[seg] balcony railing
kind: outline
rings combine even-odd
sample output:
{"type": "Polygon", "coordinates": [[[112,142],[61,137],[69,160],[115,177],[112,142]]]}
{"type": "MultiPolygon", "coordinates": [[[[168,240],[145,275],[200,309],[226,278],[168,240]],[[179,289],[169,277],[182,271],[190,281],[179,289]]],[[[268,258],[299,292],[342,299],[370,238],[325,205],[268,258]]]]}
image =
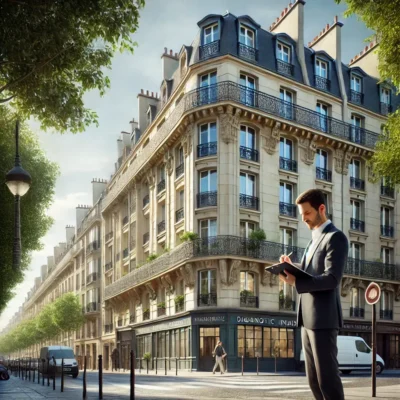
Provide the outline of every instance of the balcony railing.
{"type": "Polygon", "coordinates": [[[165,232],[166,228],[165,220],[164,220],[159,223],[158,222],[157,229],[157,233],[160,234],[163,232],[165,232]]]}
{"type": "Polygon", "coordinates": [[[184,209],[183,207],[181,208],[175,212],[175,222],[178,222],[184,219],[184,209]]]}
{"type": "Polygon", "coordinates": [[[350,317],[357,318],[364,318],[365,312],[364,308],[354,307],[350,307],[350,317]]]}
{"type": "Polygon", "coordinates": [[[259,198],[254,196],[250,196],[245,194],[242,194],[241,192],[239,200],[239,206],[242,208],[257,210],[259,209],[259,198]]]}
{"type": "Polygon", "coordinates": [[[217,191],[210,191],[208,192],[202,192],[197,194],[197,207],[199,208],[217,206],[217,191]]]}
{"type": "Polygon", "coordinates": [[[176,178],[181,177],[179,176],[183,175],[184,171],[184,163],[181,164],[177,167],[176,168],[175,174],[176,178]]]}
{"type": "Polygon", "coordinates": [[[130,249],[127,248],[123,249],[123,257],[124,259],[128,257],[129,255],[129,250],[130,249]]]}
{"type": "Polygon", "coordinates": [[[365,181],[359,178],[354,177],[350,177],[350,187],[353,189],[360,190],[364,191],[365,189],[365,181]]]}
{"type": "Polygon", "coordinates": [[[284,297],[279,298],[279,308],[280,310],[291,311],[295,311],[296,309],[296,304],[294,300],[292,300],[292,298],[288,296],[284,296],[284,297]]]}
{"type": "Polygon", "coordinates": [[[95,312],[99,312],[100,310],[100,304],[95,302],[91,302],[86,305],[86,313],[95,312]]]}
{"type": "Polygon", "coordinates": [[[94,272],[92,273],[88,275],[87,275],[86,279],[86,283],[87,285],[91,283],[96,281],[97,279],[97,272],[94,272]]]}
{"type": "Polygon", "coordinates": [[[212,42],[211,43],[200,46],[199,47],[199,60],[204,60],[219,55],[220,49],[220,40],[216,40],[212,42]]]}
{"type": "Polygon", "coordinates": [[[124,226],[128,224],[129,220],[129,216],[125,216],[122,221],[122,226],[124,226]]]}
{"type": "Polygon", "coordinates": [[[346,265],[344,274],[354,275],[362,277],[366,277],[373,278],[389,280],[400,280],[400,267],[393,264],[387,264],[379,262],[369,261],[349,258],[346,265]]]}
{"type": "Polygon", "coordinates": [[[365,230],[365,225],[364,221],[355,218],[351,218],[350,221],[350,229],[362,232],[366,231],[365,230]]]}
{"type": "Polygon", "coordinates": [[[383,115],[387,115],[392,112],[392,108],[391,104],[386,103],[382,102],[380,102],[380,113],[383,115]]]}
{"type": "Polygon", "coordinates": [[[150,318],[150,311],[148,310],[146,311],[144,311],[143,314],[143,321],[151,319],[150,318]]]}
{"type": "Polygon", "coordinates": [[[293,64],[289,63],[286,62],[282,60],[276,59],[276,66],[277,72],[284,75],[293,76],[293,71],[294,69],[293,64]]]}
{"type": "Polygon", "coordinates": [[[111,262],[109,262],[105,264],[105,272],[106,272],[110,271],[113,267],[113,263],[111,262]]]}
{"type": "Polygon", "coordinates": [[[216,155],[217,153],[217,142],[207,142],[209,143],[199,144],[197,147],[197,155],[199,158],[216,155]]]}
{"type": "Polygon", "coordinates": [[[324,168],[316,167],[316,178],[322,180],[330,182],[332,181],[332,171],[329,170],[324,168]]]}
{"type": "Polygon", "coordinates": [[[160,181],[157,185],[157,194],[158,194],[164,190],[165,190],[166,186],[166,180],[164,179],[160,181]]]}
{"type": "Polygon", "coordinates": [[[148,232],[144,234],[143,237],[143,245],[149,242],[149,232],[148,232]]]}
{"type": "Polygon", "coordinates": [[[136,323],[135,322],[135,315],[133,315],[131,314],[129,319],[129,323],[132,324],[136,323]]]}
{"type": "Polygon", "coordinates": [[[258,296],[252,296],[244,295],[240,295],[240,307],[258,308],[259,306],[259,300],[258,296]]]}
{"type": "Polygon", "coordinates": [[[315,75],[315,87],[320,90],[326,91],[330,91],[330,80],[324,77],[317,75],[315,75]]]}
{"type": "Polygon", "coordinates": [[[175,303],[175,313],[177,313],[185,311],[185,303],[183,302],[181,303],[175,303]]]}
{"type": "Polygon", "coordinates": [[[107,242],[113,238],[113,231],[111,231],[105,235],[105,241],[107,242]]]}
{"type": "Polygon", "coordinates": [[[97,250],[100,250],[100,241],[93,241],[87,246],[86,251],[89,254],[97,250]]]}
{"type": "Polygon", "coordinates": [[[381,225],[381,235],[387,237],[394,237],[394,230],[393,226],[383,225],[381,225]]]}
{"type": "Polygon", "coordinates": [[[279,168],[283,170],[295,172],[297,172],[297,161],[295,160],[282,157],[280,157],[279,162],[279,168]]]}
{"type": "Polygon", "coordinates": [[[381,195],[384,196],[392,198],[394,198],[394,188],[390,186],[381,186],[381,195]]]}
{"type": "Polygon", "coordinates": [[[295,204],[280,202],[279,205],[279,214],[295,218],[297,217],[297,209],[295,204]]]}
{"type": "Polygon", "coordinates": [[[150,203],[150,199],[149,194],[148,194],[144,196],[143,199],[143,208],[144,208],[150,203]]]}
{"type": "Polygon", "coordinates": [[[109,333],[113,332],[114,328],[113,329],[113,325],[112,323],[110,324],[105,324],[104,327],[104,331],[106,334],[109,333]]]}
{"type": "Polygon", "coordinates": [[[393,310],[380,310],[380,319],[389,320],[393,320],[393,310]]]}
{"type": "Polygon", "coordinates": [[[249,46],[246,45],[242,43],[238,42],[238,53],[239,57],[244,58],[247,60],[252,61],[257,61],[258,57],[258,51],[256,48],[249,46]]]}
{"type": "Polygon", "coordinates": [[[363,93],[357,91],[351,90],[350,91],[350,102],[357,104],[363,104],[363,93]]]}
{"type": "Polygon", "coordinates": [[[209,293],[207,294],[199,294],[198,299],[198,305],[199,307],[210,306],[217,306],[217,294],[215,293],[209,293]]]}
{"type": "Polygon", "coordinates": [[[257,162],[259,161],[259,154],[257,150],[255,149],[243,146],[240,146],[240,158],[257,162]]]}
{"type": "Polygon", "coordinates": [[[157,315],[158,317],[166,315],[166,308],[164,307],[157,307],[157,315]]]}

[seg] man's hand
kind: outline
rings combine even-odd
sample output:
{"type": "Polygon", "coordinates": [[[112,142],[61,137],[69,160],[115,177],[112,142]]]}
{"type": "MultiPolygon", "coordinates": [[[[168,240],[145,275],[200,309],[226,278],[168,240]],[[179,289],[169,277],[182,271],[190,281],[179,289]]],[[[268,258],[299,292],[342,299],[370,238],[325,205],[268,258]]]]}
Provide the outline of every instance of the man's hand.
{"type": "Polygon", "coordinates": [[[286,262],[293,265],[293,263],[290,258],[291,257],[289,257],[286,255],[281,255],[279,261],[281,263],[286,262]]]}
{"type": "Polygon", "coordinates": [[[286,273],[286,278],[284,275],[280,274],[279,273],[279,278],[281,281],[286,283],[292,286],[294,286],[296,281],[296,277],[288,272],[287,270],[284,270],[285,275],[286,273]]]}

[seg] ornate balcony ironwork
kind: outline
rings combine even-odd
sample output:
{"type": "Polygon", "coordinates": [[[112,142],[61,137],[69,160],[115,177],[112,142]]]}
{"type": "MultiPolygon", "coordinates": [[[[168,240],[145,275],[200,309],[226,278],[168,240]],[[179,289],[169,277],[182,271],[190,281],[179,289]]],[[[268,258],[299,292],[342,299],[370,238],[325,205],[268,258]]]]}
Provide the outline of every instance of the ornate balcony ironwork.
{"type": "Polygon", "coordinates": [[[241,193],[240,196],[239,201],[241,209],[242,208],[257,210],[259,209],[259,198],[257,197],[244,194],[241,193]]]}
{"type": "Polygon", "coordinates": [[[166,228],[165,220],[164,220],[159,223],[158,222],[157,229],[158,234],[162,234],[160,233],[165,232],[166,228]]]}
{"type": "Polygon", "coordinates": [[[181,177],[179,176],[183,175],[184,171],[184,163],[181,164],[177,167],[176,168],[175,174],[176,178],[181,177]]]}
{"type": "Polygon", "coordinates": [[[105,264],[105,272],[107,272],[113,269],[113,264],[111,261],[105,264]]]}
{"type": "Polygon", "coordinates": [[[105,241],[107,242],[113,238],[113,231],[111,231],[105,235],[105,241]]]}
{"type": "Polygon", "coordinates": [[[384,196],[392,198],[394,198],[394,188],[390,186],[381,186],[381,195],[384,196]]]}
{"type": "Polygon", "coordinates": [[[90,302],[92,303],[88,303],[86,307],[86,311],[87,313],[94,312],[99,312],[100,310],[100,304],[95,302],[90,302]]]}
{"type": "Polygon", "coordinates": [[[276,62],[276,66],[277,72],[284,75],[293,76],[293,72],[294,68],[293,64],[285,62],[285,61],[277,59],[276,62]]]}
{"type": "Polygon", "coordinates": [[[365,312],[364,308],[354,307],[350,307],[350,317],[357,318],[364,318],[365,312]]]}
{"type": "Polygon", "coordinates": [[[110,324],[105,324],[104,327],[104,331],[106,334],[111,333],[113,332],[114,328],[112,323],[110,324]]]}
{"type": "Polygon", "coordinates": [[[217,195],[217,191],[211,191],[207,192],[202,192],[197,194],[197,207],[199,208],[217,206],[217,200],[218,196],[217,195]]]}
{"type": "Polygon", "coordinates": [[[122,226],[124,226],[128,224],[129,220],[129,216],[125,216],[122,221],[122,226]]]}
{"type": "Polygon", "coordinates": [[[166,315],[166,308],[164,307],[157,307],[157,315],[158,317],[166,315]]]}
{"type": "Polygon", "coordinates": [[[158,194],[164,190],[165,190],[166,186],[166,180],[164,179],[160,181],[157,185],[157,194],[158,194]]]}
{"type": "Polygon", "coordinates": [[[243,146],[240,146],[240,158],[253,161],[258,162],[259,158],[259,152],[255,149],[243,146]]]}
{"type": "Polygon", "coordinates": [[[317,75],[315,75],[315,87],[320,90],[326,91],[330,91],[330,88],[331,84],[330,80],[324,77],[317,75]]]}
{"type": "Polygon", "coordinates": [[[394,235],[394,230],[393,226],[383,225],[381,225],[381,235],[387,237],[393,237],[394,235]]]}
{"type": "Polygon", "coordinates": [[[359,178],[354,177],[350,177],[350,187],[354,189],[361,190],[365,191],[365,181],[359,178]]]}
{"type": "Polygon", "coordinates": [[[381,102],[380,103],[380,113],[383,115],[387,115],[392,112],[392,105],[387,103],[381,102]]]}
{"type": "Polygon", "coordinates": [[[284,296],[279,298],[279,309],[282,310],[291,311],[295,311],[296,309],[296,304],[294,300],[291,299],[293,298],[288,296],[284,296]]]}
{"type": "Polygon", "coordinates": [[[259,300],[258,296],[254,296],[242,295],[241,293],[240,298],[240,307],[258,308],[259,306],[259,300]]]}
{"type": "Polygon", "coordinates": [[[352,258],[348,258],[344,273],[346,274],[372,278],[382,279],[389,280],[400,280],[400,267],[393,264],[387,264],[379,262],[361,260],[352,258]]]}
{"type": "Polygon", "coordinates": [[[89,285],[91,283],[96,281],[97,279],[97,274],[98,273],[94,272],[92,273],[88,275],[87,274],[86,280],[86,284],[89,285]]]}
{"type": "Polygon", "coordinates": [[[213,156],[217,154],[217,142],[211,142],[207,143],[201,144],[197,146],[197,154],[198,158],[206,157],[209,156],[213,156]]]}
{"type": "Polygon", "coordinates": [[[295,172],[297,172],[297,161],[295,160],[282,157],[280,157],[279,162],[279,168],[283,170],[295,172]]]}
{"type": "Polygon", "coordinates": [[[143,245],[147,244],[149,241],[149,232],[148,232],[144,234],[143,237],[143,245]]]}
{"type": "Polygon", "coordinates": [[[144,196],[143,199],[143,208],[144,208],[150,203],[150,199],[149,194],[148,194],[144,196]]]}
{"type": "Polygon", "coordinates": [[[176,211],[175,213],[175,217],[176,217],[175,221],[178,222],[182,220],[183,220],[184,216],[184,209],[182,206],[182,208],[176,211]]]}
{"type": "Polygon", "coordinates": [[[354,90],[350,90],[350,102],[357,104],[363,104],[363,93],[354,90]]]}
{"type": "Polygon", "coordinates": [[[295,218],[297,217],[297,209],[295,204],[280,202],[279,205],[279,211],[280,215],[283,215],[295,218]]]}
{"type": "Polygon", "coordinates": [[[210,306],[217,306],[217,294],[215,293],[209,293],[207,294],[199,294],[198,297],[198,305],[199,307],[210,306]]]}
{"type": "Polygon", "coordinates": [[[199,47],[199,60],[204,60],[219,55],[220,49],[220,40],[218,40],[211,42],[211,43],[200,46],[199,47]]]}
{"type": "Polygon", "coordinates": [[[364,221],[358,219],[352,218],[350,220],[350,229],[355,230],[362,232],[366,231],[365,230],[365,225],[364,221]]]}
{"type": "Polygon", "coordinates": [[[147,310],[143,312],[143,321],[151,319],[150,318],[150,312],[151,311],[147,310]]]}
{"type": "Polygon", "coordinates": [[[324,168],[316,167],[316,178],[322,180],[330,182],[332,181],[332,171],[329,170],[324,168]]]}
{"type": "Polygon", "coordinates": [[[380,310],[380,319],[389,320],[393,320],[393,310],[380,310]]]}
{"type": "Polygon", "coordinates": [[[258,51],[256,48],[249,46],[246,45],[242,43],[238,42],[238,53],[239,57],[244,58],[247,60],[252,61],[257,61],[258,57],[258,51]]]}
{"type": "Polygon", "coordinates": [[[124,259],[128,257],[129,255],[129,250],[130,249],[127,248],[123,249],[123,257],[124,259]]]}

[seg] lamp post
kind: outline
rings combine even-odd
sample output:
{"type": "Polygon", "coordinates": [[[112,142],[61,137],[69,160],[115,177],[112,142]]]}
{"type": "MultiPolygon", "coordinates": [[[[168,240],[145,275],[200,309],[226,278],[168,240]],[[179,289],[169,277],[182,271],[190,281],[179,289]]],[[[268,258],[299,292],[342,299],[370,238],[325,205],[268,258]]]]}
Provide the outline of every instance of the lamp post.
{"type": "Polygon", "coordinates": [[[16,144],[16,154],[14,167],[6,174],[6,184],[13,195],[15,199],[15,214],[14,227],[15,231],[14,235],[13,254],[13,266],[15,269],[19,268],[21,260],[21,246],[20,223],[20,197],[24,196],[29,190],[31,182],[31,177],[29,173],[22,168],[19,155],[19,122],[17,119],[16,124],[15,138],[16,144]]]}

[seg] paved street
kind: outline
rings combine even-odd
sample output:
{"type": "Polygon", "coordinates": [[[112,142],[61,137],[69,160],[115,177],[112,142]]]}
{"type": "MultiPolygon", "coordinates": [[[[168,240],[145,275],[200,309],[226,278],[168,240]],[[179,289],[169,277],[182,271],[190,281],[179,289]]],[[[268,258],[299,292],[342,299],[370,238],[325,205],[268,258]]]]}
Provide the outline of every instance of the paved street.
{"type": "MultiPolygon", "coordinates": [[[[284,375],[264,374],[258,376],[254,374],[226,374],[222,376],[196,372],[190,373],[186,372],[177,377],[173,375],[150,375],[138,374],[136,381],[136,399],[172,400],[183,399],[200,399],[209,400],[218,398],[227,399],[244,399],[248,400],[265,398],[274,399],[310,399],[311,395],[305,376],[301,374],[284,375]]],[[[7,382],[0,382],[0,399],[20,400],[25,399],[77,399],[82,398],[82,374],[77,380],[67,377],[65,384],[65,392],[60,394],[60,380],[56,380],[56,391],[52,391],[52,380],[49,387],[40,385],[13,377],[7,382]]],[[[129,375],[125,373],[104,373],[104,399],[129,399],[129,375]]],[[[368,374],[353,374],[342,378],[345,389],[346,399],[363,399],[370,398],[370,379],[368,374]]],[[[377,399],[392,399],[397,398],[400,391],[400,372],[384,372],[377,380],[378,384],[377,399]]],[[[97,391],[97,374],[89,371],[88,376],[87,392],[90,399],[98,398],[97,391]]]]}

